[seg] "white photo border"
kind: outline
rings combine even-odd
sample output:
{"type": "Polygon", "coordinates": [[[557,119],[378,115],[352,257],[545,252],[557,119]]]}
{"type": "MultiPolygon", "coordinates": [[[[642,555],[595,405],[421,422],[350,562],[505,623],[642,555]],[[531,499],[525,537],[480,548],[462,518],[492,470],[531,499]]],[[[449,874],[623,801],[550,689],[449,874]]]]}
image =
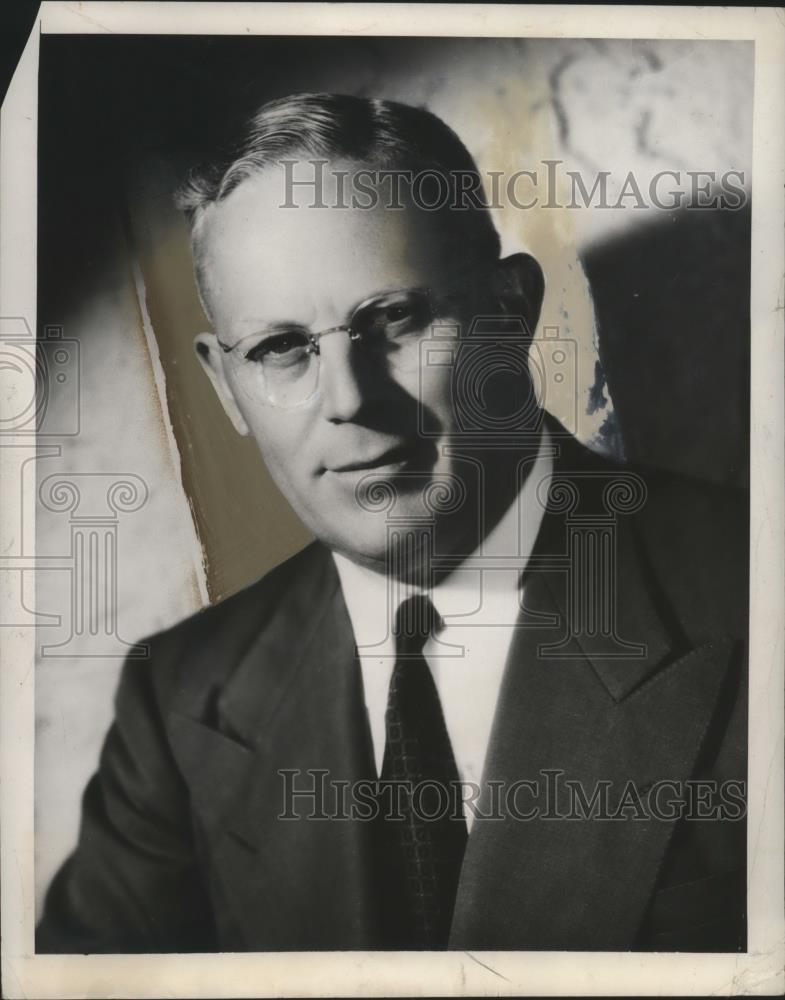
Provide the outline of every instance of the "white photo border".
{"type": "MultiPolygon", "coordinates": [[[[783,898],[783,640],[785,633],[785,554],[783,420],[785,221],[785,14],[778,8],[612,7],[588,6],[396,4],[142,3],[90,3],[44,2],[2,109],[0,157],[0,317],[21,317],[36,331],[36,237],[37,77],[40,34],[252,34],[493,36],[752,40],[755,44],[753,155],[751,337],[751,528],[749,793],[748,808],[748,953],[740,954],[542,953],[533,952],[431,953],[293,953],[119,956],[34,955],[33,850],[34,637],[32,629],[0,628],[3,668],[1,676],[2,974],[4,997],[146,997],[614,995],[753,995],[781,993],[785,987],[785,918],[783,898]]],[[[23,523],[34,532],[35,494],[10,477],[7,458],[0,447],[0,508],[5,525],[23,523]]],[[[0,601],[10,599],[10,574],[0,572],[0,601]]],[[[27,373],[19,373],[19,392],[32,397],[27,373]]],[[[0,397],[0,415],[10,399],[0,397]]]]}

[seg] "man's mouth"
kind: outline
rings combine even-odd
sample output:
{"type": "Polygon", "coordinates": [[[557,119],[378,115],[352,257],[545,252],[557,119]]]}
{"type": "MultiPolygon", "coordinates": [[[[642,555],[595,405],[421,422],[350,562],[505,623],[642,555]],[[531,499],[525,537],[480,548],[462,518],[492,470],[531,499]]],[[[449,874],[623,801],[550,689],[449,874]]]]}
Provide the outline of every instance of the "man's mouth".
{"type": "Polygon", "coordinates": [[[383,452],[367,458],[358,459],[329,467],[326,471],[337,473],[344,473],[375,470],[394,471],[402,468],[413,460],[418,453],[416,445],[409,443],[395,446],[383,452]]]}

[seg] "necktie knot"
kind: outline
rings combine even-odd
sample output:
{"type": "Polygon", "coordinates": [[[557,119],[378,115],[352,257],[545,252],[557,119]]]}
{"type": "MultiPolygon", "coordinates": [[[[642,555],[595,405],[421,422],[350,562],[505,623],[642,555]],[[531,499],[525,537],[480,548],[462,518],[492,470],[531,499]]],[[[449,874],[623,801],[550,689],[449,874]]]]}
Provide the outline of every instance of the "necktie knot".
{"type": "Polygon", "coordinates": [[[401,603],[397,611],[393,627],[393,634],[396,640],[397,653],[399,657],[414,657],[420,655],[429,637],[441,627],[441,620],[431,600],[425,595],[420,594],[409,598],[401,603]]]}

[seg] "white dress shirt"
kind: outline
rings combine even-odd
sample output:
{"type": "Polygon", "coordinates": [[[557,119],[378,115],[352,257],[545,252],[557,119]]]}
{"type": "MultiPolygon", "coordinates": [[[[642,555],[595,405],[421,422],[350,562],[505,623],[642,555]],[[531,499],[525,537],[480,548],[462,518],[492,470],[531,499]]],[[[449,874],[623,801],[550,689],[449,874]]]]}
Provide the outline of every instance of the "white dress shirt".
{"type": "MultiPolygon", "coordinates": [[[[500,520],[473,554],[429,593],[444,626],[422,649],[436,684],[460,780],[480,784],[498,696],[515,625],[520,609],[520,582],[542,522],[543,510],[536,496],[538,483],[551,473],[553,464],[548,435],[544,430],[537,457],[518,495],[500,520]],[[503,557],[503,566],[477,567],[478,558],[503,557]]],[[[357,646],[378,776],[381,771],[386,738],[385,717],[390,679],[395,663],[395,643],[391,627],[396,609],[391,609],[387,577],[333,553],[357,646]]],[[[465,804],[466,823],[470,831],[474,814],[465,804]]],[[[401,601],[416,590],[407,590],[395,589],[401,601]]]]}

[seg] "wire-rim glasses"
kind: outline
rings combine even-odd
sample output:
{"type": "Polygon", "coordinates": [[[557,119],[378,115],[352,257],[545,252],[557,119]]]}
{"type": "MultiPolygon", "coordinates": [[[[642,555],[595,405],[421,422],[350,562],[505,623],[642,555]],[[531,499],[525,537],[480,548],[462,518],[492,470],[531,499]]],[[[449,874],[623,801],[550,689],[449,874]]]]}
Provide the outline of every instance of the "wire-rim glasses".
{"type": "Polygon", "coordinates": [[[417,370],[420,362],[420,344],[429,335],[431,326],[438,315],[438,306],[430,289],[416,288],[392,291],[373,296],[356,307],[347,323],[315,332],[296,324],[275,325],[264,331],[248,335],[232,345],[217,341],[233,367],[235,378],[243,391],[276,407],[291,408],[309,403],[318,393],[321,341],[325,336],[346,332],[355,349],[393,373],[417,370]]]}

